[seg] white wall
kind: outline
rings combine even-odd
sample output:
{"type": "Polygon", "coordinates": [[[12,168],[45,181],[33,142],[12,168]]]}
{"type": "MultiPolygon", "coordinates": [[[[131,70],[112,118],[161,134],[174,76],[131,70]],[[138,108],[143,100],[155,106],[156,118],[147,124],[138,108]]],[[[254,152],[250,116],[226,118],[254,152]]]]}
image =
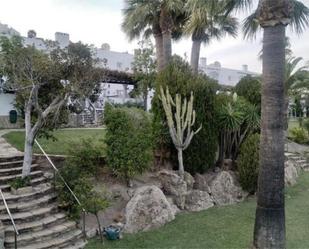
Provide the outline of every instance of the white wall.
{"type": "Polygon", "coordinates": [[[15,110],[15,107],[13,106],[14,102],[15,96],[14,94],[8,94],[0,93],[0,116],[9,116],[9,111],[14,110],[15,110]]]}

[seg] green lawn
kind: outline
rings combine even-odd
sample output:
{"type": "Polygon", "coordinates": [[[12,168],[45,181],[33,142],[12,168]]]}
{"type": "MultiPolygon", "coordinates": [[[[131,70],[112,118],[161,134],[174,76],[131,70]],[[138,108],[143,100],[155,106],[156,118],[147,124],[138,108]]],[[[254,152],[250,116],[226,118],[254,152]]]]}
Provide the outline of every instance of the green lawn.
{"type": "MultiPolygon", "coordinates": [[[[104,246],[94,239],[88,243],[87,249],[107,249],[118,248],[135,249],[139,248],[166,249],[175,249],[182,248],[186,249],[193,248],[200,249],[249,248],[252,238],[255,210],[255,201],[253,198],[238,205],[212,208],[202,212],[178,215],[174,221],[159,229],[134,235],[125,235],[123,240],[117,241],[105,241],[104,246]]],[[[286,195],[286,206],[287,248],[294,249],[309,248],[309,238],[308,234],[309,228],[309,173],[305,173],[300,177],[297,185],[287,190],[286,195]]]]}
{"type": "MultiPolygon", "coordinates": [[[[73,145],[78,143],[85,139],[90,139],[96,144],[101,145],[104,149],[104,140],[105,130],[101,129],[65,129],[61,130],[56,130],[53,134],[56,139],[56,142],[51,139],[40,138],[38,141],[46,152],[46,153],[50,154],[65,155],[69,153],[70,149],[74,149],[73,145]]],[[[22,151],[24,150],[24,132],[15,131],[4,135],[3,137],[12,145],[19,150],[22,151]]],[[[36,145],[34,149],[35,153],[41,153],[38,147],[36,145]]]]}

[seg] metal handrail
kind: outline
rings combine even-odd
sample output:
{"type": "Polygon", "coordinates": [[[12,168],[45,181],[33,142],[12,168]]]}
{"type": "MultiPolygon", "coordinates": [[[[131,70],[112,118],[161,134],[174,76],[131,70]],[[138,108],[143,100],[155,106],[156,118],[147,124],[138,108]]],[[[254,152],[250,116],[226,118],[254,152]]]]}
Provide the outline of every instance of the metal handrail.
{"type": "Polygon", "coordinates": [[[15,234],[14,238],[15,244],[15,249],[17,249],[17,237],[19,234],[18,229],[17,229],[13,218],[11,214],[10,210],[8,206],[5,198],[1,189],[0,188],[0,193],[4,203],[5,207],[10,218],[11,222],[12,223],[15,234]]]}
{"type": "MultiPolygon", "coordinates": [[[[45,157],[46,157],[48,161],[52,166],[54,170],[58,175],[67,188],[78,204],[82,209],[83,215],[83,229],[84,239],[86,239],[85,224],[85,217],[86,211],[83,207],[80,201],[77,197],[73,191],[67,183],[60,173],[58,169],[51,160],[44,150],[35,138],[35,142],[39,148],[42,152],[45,157]]],[[[54,176],[55,178],[55,173],[54,176]]]]}

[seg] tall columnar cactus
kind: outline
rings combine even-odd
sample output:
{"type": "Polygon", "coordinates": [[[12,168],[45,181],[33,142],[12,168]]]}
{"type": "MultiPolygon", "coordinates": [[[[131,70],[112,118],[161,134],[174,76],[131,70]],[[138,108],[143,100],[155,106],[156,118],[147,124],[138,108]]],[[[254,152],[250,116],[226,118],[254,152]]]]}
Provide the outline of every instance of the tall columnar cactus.
{"type": "Polygon", "coordinates": [[[191,92],[191,97],[188,103],[186,97],[182,103],[182,97],[178,94],[176,94],[175,102],[169,93],[169,89],[167,87],[166,94],[161,86],[160,90],[161,94],[161,99],[166,116],[170,135],[175,146],[178,152],[179,172],[182,177],[184,175],[183,156],[183,151],[188,148],[193,137],[196,134],[201,130],[202,126],[200,126],[198,130],[194,131],[192,129],[193,125],[195,124],[196,116],[195,110],[193,110],[193,102],[194,98],[193,96],[193,92],[191,92]],[[173,110],[174,108],[176,111],[173,115],[173,110]]]}

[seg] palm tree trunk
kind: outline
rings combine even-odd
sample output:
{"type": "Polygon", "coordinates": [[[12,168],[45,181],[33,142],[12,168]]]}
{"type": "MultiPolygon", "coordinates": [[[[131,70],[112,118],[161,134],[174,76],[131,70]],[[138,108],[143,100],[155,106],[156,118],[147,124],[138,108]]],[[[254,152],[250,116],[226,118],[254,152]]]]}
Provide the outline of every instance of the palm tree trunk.
{"type": "Polygon", "coordinates": [[[196,74],[198,73],[199,61],[200,54],[201,42],[200,40],[193,40],[192,44],[191,53],[191,66],[194,74],[196,74]]]}
{"type": "Polygon", "coordinates": [[[172,53],[172,36],[170,31],[165,31],[163,34],[163,68],[167,66],[169,63],[171,59],[172,53]]]}
{"type": "Polygon", "coordinates": [[[285,248],[285,220],[284,197],[284,117],[285,113],[284,104],[284,90],[285,38],[285,26],[280,23],[275,26],[264,26],[263,55],[263,73],[262,96],[262,110],[261,131],[260,154],[260,167],[258,184],[257,203],[254,236],[254,246],[257,248],[272,248],[281,249],[285,248]]]}
{"type": "Polygon", "coordinates": [[[160,72],[164,67],[163,62],[164,58],[163,53],[163,38],[161,33],[159,34],[154,35],[155,41],[156,50],[157,64],[157,71],[160,72]]]}

